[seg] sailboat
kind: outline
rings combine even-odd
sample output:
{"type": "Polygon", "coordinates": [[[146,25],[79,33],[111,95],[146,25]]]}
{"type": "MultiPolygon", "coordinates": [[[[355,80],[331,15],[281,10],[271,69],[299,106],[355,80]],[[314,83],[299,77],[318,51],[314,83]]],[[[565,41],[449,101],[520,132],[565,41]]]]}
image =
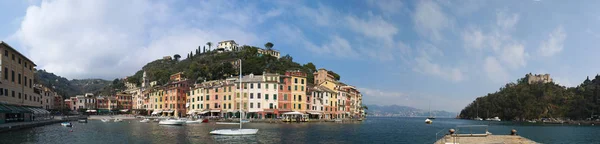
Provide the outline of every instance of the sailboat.
{"type": "MultiPolygon", "coordinates": [[[[239,107],[240,116],[239,123],[239,129],[224,129],[214,130],[210,132],[210,134],[215,135],[255,135],[258,131],[258,129],[243,129],[242,126],[243,122],[242,121],[242,115],[241,117],[242,112],[241,105],[239,107]]],[[[241,101],[243,100],[241,95],[242,89],[242,61],[240,58],[239,63],[240,67],[239,74],[240,74],[239,79],[240,80],[239,84],[240,100],[240,104],[244,102],[241,101]]]]}
{"type": "Polygon", "coordinates": [[[478,116],[478,103],[476,103],[476,112],[477,118],[476,116],[475,120],[480,121],[484,120],[478,116]]]}
{"type": "Polygon", "coordinates": [[[426,118],[430,120],[432,119],[435,119],[435,117],[431,115],[430,103],[429,106],[429,116],[426,118]]]}

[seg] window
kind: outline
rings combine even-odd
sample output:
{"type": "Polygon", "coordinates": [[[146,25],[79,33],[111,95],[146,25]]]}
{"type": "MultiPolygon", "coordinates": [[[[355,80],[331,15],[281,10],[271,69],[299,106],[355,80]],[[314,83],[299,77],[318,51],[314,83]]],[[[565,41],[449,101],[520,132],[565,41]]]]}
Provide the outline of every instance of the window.
{"type": "Polygon", "coordinates": [[[296,109],[296,105],[294,103],[293,105],[293,109],[296,109]]]}
{"type": "Polygon", "coordinates": [[[258,89],[261,89],[261,83],[258,83],[257,86],[258,89]]]}
{"type": "Polygon", "coordinates": [[[277,94],[274,94],[273,96],[273,100],[277,100],[277,94]]]}
{"type": "Polygon", "coordinates": [[[261,102],[257,103],[257,108],[261,108],[261,103],[259,103],[261,102]]]}
{"type": "Polygon", "coordinates": [[[231,109],[231,103],[229,103],[228,106],[229,109],[231,109]]]}
{"type": "Polygon", "coordinates": [[[304,86],[301,86],[301,91],[304,91],[304,86]]]}
{"type": "Polygon", "coordinates": [[[13,62],[15,59],[15,55],[13,54],[11,54],[13,62]]]}
{"type": "Polygon", "coordinates": [[[298,109],[302,109],[301,106],[301,104],[298,104],[298,109]]]}
{"type": "Polygon", "coordinates": [[[250,93],[250,99],[253,99],[253,93],[250,93]]]}
{"type": "Polygon", "coordinates": [[[302,96],[300,95],[298,95],[298,101],[302,101],[302,96]]]}
{"type": "Polygon", "coordinates": [[[192,98],[192,102],[195,102],[195,98],[192,98]]]}
{"type": "MultiPolygon", "coordinates": [[[[208,94],[206,97],[206,101],[207,101],[211,100],[208,98],[210,98],[208,94]]],[[[207,107],[208,107],[208,106],[207,105],[207,107]]]]}
{"type": "Polygon", "coordinates": [[[248,88],[246,83],[245,85],[244,83],[244,89],[247,89],[248,88]]]}
{"type": "Polygon", "coordinates": [[[268,100],[269,99],[269,95],[267,94],[265,94],[265,99],[268,100]]]}
{"type": "Polygon", "coordinates": [[[298,87],[298,86],[296,85],[294,89],[296,92],[298,87]]]}
{"type": "Polygon", "coordinates": [[[269,84],[265,84],[265,89],[269,89],[269,85],[268,87],[269,84]]]}
{"type": "Polygon", "coordinates": [[[6,49],[4,54],[6,58],[7,56],[8,58],[8,51],[6,49]]]}
{"type": "Polygon", "coordinates": [[[291,86],[288,86],[288,91],[291,91],[291,86]]]}
{"type": "Polygon", "coordinates": [[[210,108],[210,104],[206,104],[207,109],[210,108]]]}
{"type": "Polygon", "coordinates": [[[21,99],[21,93],[18,93],[18,98],[21,99]]]}
{"type": "MultiPolygon", "coordinates": [[[[11,96],[12,94],[12,97],[15,97],[15,91],[13,89],[11,96]]],[[[80,102],[81,102],[81,101],[80,100],[80,102]]]]}
{"type": "Polygon", "coordinates": [[[284,109],[287,109],[287,104],[284,104],[284,109]]]}
{"type": "Polygon", "coordinates": [[[21,64],[21,58],[19,58],[18,61],[19,64],[21,64]]]}
{"type": "Polygon", "coordinates": [[[258,93],[257,96],[258,99],[261,99],[261,93],[258,93]]]}
{"type": "Polygon", "coordinates": [[[298,83],[297,78],[294,78],[294,83],[297,84],[298,83]]]}
{"type": "Polygon", "coordinates": [[[304,84],[304,79],[301,79],[301,84],[304,84]]]}
{"type": "Polygon", "coordinates": [[[229,100],[232,100],[231,95],[228,96],[229,100]]]}
{"type": "Polygon", "coordinates": [[[253,103],[250,103],[250,108],[253,108],[253,103]]]}
{"type": "Polygon", "coordinates": [[[199,109],[203,109],[203,105],[197,104],[197,107],[199,107],[199,109]]]}
{"type": "Polygon", "coordinates": [[[218,88],[215,88],[215,92],[218,92],[218,88]]]}
{"type": "Polygon", "coordinates": [[[5,80],[8,80],[8,74],[9,76],[8,69],[6,66],[4,69],[4,76],[5,80]]]}
{"type": "Polygon", "coordinates": [[[284,100],[288,100],[288,95],[286,94],[284,94],[284,100]]]}
{"type": "Polygon", "coordinates": [[[279,89],[280,87],[280,90],[283,90],[283,85],[280,85],[279,89]]]}
{"type": "Polygon", "coordinates": [[[192,105],[192,109],[195,109],[195,105],[192,105]]]}
{"type": "Polygon", "coordinates": [[[293,95],[293,100],[296,101],[296,95],[293,95]]]}
{"type": "Polygon", "coordinates": [[[250,89],[253,89],[253,84],[251,82],[250,86],[250,89]]]}
{"type": "Polygon", "coordinates": [[[12,82],[15,82],[15,75],[14,71],[11,71],[11,78],[12,82]]]}

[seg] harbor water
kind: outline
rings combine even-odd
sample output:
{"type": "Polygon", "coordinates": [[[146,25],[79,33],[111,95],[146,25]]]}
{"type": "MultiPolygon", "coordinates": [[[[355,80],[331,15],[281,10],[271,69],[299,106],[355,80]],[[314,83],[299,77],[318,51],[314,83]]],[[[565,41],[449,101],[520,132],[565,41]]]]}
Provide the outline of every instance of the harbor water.
{"type": "Polygon", "coordinates": [[[91,120],[87,123],[81,123],[73,122],[73,128],[63,127],[59,124],[55,124],[33,128],[0,133],[0,143],[98,143],[104,144],[109,143],[287,143],[423,143],[432,143],[436,141],[436,132],[446,133],[447,129],[462,125],[489,125],[489,131],[496,135],[507,135],[513,128],[517,130],[519,135],[540,143],[597,143],[600,139],[596,134],[600,133],[600,126],[559,125],[529,124],[506,122],[479,121],[442,118],[435,119],[431,125],[424,124],[424,118],[379,118],[371,117],[361,122],[335,123],[331,122],[315,123],[284,123],[280,124],[266,123],[245,123],[243,128],[259,128],[259,133],[254,136],[219,136],[209,135],[210,130],[225,128],[236,128],[236,125],[216,125],[212,123],[193,124],[181,126],[171,126],[159,125],[155,122],[147,123],[141,123],[137,120],[125,120],[121,122],[109,122],[105,123],[98,120],[91,120]]]}

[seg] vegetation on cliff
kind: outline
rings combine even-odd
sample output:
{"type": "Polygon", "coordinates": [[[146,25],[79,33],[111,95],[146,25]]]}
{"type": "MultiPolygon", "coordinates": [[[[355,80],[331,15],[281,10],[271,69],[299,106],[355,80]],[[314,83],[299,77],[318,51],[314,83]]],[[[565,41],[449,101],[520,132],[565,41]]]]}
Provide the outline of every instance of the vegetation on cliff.
{"type": "Polygon", "coordinates": [[[600,76],[596,76],[593,80],[587,79],[581,84],[576,87],[566,87],[558,85],[552,82],[548,83],[538,83],[528,84],[527,79],[523,78],[517,80],[517,83],[511,83],[507,84],[498,91],[476,99],[462,110],[459,116],[460,118],[471,119],[478,116],[484,118],[497,116],[504,120],[526,120],[544,118],[569,118],[575,120],[580,120],[589,118],[600,113],[600,76]]]}

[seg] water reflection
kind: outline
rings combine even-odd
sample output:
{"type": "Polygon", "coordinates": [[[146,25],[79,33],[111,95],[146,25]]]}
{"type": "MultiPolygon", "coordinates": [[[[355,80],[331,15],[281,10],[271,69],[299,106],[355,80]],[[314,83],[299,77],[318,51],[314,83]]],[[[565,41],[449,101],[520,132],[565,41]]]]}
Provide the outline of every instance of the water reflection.
{"type": "Polygon", "coordinates": [[[236,144],[255,144],[259,143],[256,135],[250,135],[234,136],[216,135],[212,135],[212,139],[217,143],[236,144]]]}

